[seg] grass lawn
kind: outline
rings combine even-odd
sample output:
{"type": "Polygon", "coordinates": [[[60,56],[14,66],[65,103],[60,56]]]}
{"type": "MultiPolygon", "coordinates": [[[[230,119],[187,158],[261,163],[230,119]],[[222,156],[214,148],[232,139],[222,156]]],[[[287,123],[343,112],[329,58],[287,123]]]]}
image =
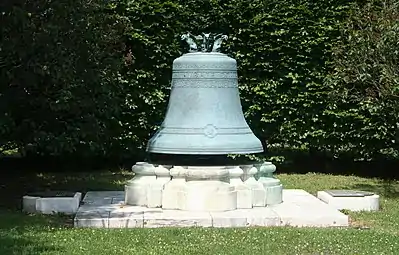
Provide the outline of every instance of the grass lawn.
{"type": "Polygon", "coordinates": [[[286,188],[302,188],[314,194],[318,190],[331,188],[338,189],[359,189],[377,192],[381,197],[381,211],[372,213],[349,213],[353,225],[348,228],[291,228],[287,227],[222,229],[204,228],[127,229],[75,229],[71,227],[72,219],[64,216],[51,216],[29,215],[19,212],[20,197],[24,192],[29,191],[48,189],[85,191],[90,190],[122,190],[124,182],[132,176],[128,171],[114,172],[57,174],[32,174],[24,176],[11,176],[0,180],[1,203],[0,218],[0,255],[13,254],[150,254],[305,254],[399,254],[399,182],[351,176],[337,176],[317,174],[282,174],[278,176],[286,188]]]}

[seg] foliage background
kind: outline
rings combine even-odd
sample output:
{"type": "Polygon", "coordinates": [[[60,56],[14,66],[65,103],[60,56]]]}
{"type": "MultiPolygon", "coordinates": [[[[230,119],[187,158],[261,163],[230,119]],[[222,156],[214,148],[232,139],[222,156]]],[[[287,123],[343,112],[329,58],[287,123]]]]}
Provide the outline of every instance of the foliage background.
{"type": "Polygon", "coordinates": [[[399,28],[398,1],[372,0],[357,2],[322,0],[317,2],[306,0],[263,1],[236,0],[232,1],[216,0],[205,1],[193,0],[159,1],[155,0],[87,1],[78,0],[44,1],[11,0],[0,4],[1,33],[0,52],[0,140],[3,150],[17,148],[25,155],[45,155],[81,157],[143,158],[146,141],[161,122],[167,106],[173,59],[186,51],[178,36],[185,32],[199,33],[204,31],[221,32],[230,35],[223,51],[237,60],[241,98],[247,120],[254,132],[268,148],[263,157],[278,161],[289,161],[305,157],[329,159],[369,160],[398,158],[398,56],[399,28]]]}

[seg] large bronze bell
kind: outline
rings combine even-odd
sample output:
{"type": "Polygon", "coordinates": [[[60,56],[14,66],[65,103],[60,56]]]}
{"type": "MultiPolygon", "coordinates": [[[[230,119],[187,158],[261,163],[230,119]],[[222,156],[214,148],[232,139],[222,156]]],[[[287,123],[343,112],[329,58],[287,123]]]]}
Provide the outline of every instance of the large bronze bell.
{"type": "Polygon", "coordinates": [[[230,154],[247,154],[263,152],[263,148],[259,139],[255,136],[246,122],[242,110],[239,94],[237,76],[237,61],[219,52],[221,43],[227,36],[221,34],[214,36],[207,34],[196,36],[187,33],[181,37],[190,45],[190,52],[174,60],[173,65],[172,84],[170,97],[166,115],[161,127],[150,140],[147,147],[148,153],[175,154],[223,155],[230,154]],[[197,43],[201,39],[201,44],[197,43]]]}

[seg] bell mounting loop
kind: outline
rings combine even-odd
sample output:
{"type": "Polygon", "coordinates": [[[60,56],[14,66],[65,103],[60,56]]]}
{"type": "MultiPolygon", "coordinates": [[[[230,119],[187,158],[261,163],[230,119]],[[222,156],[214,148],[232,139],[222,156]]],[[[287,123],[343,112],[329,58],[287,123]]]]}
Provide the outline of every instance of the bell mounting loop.
{"type": "Polygon", "coordinates": [[[223,34],[206,33],[202,33],[202,35],[196,35],[198,36],[193,35],[189,32],[186,32],[188,33],[181,35],[181,39],[186,41],[186,42],[189,46],[189,52],[220,52],[222,41],[228,39],[228,36],[223,34]]]}

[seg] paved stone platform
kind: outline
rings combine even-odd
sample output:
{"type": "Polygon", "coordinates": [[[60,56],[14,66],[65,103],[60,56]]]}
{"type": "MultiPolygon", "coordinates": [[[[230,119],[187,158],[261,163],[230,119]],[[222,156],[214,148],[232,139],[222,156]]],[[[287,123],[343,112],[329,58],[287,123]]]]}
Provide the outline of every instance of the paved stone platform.
{"type": "Polygon", "coordinates": [[[81,227],[104,228],[138,228],[177,227],[237,227],[260,226],[286,226],[309,227],[331,227],[348,226],[349,222],[348,216],[340,212],[336,209],[326,204],[314,196],[303,190],[287,189],[283,191],[283,203],[276,205],[265,207],[257,207],[250,209],[240,209],[232,211],[222,212],[191,212],[176,210],[164,210],[160,208],[151,208],[136,206],[128,206],[124,205],[124,191],[114,191],[88,192],[83,199],[83,203],[78,210],[74,220],[74,227],[81,227]]]}

